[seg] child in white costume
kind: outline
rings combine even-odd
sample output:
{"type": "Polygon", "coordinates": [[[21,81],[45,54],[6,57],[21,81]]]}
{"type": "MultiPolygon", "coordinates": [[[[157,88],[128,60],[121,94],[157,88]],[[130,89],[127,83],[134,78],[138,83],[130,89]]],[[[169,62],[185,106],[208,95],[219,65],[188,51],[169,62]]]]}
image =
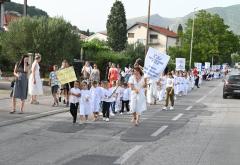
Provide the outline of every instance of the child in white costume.
{"type": "Polygon", "coordinates": [[[86,81],[83,81],[82,86],[81,95],[79,100],[80,106],[80,120],[82,121],[86,121],[88,120],[88,116],[92,114],[92,110],[91,105],[92,101],[91,100],[91,93],[89,89],[88,91],[88,85],[86,81]]]}
{"type": "Polygon", "coordinates": [[[167,78],[165,74],[163,73],[160,78],[159,84],[160,82],[160,87],[159,96],[158,94],[159,101],[160,101],[164,100],[162,99],[165,98],[166,84],[166,80],[167,78]]]}
{"type": "Polygon", "coordinates": [[[123,95],[123,88],[120,80],[117,81],[116,92],[116,99],[115,108],[115,112],[120,112],[122,107],[122,102],[121,102],[123,95]]]}
{"type": "Polygon", "coordinates": [[[155,103],[154,104],[156,103],[157,93],[157,80],[149,79],[148,78],[147,93],[147,103],[151,104],[155,103]]]}
{"type": "Polygon", "coordinates": [[[92,86],[90,90],[91,96],[91,103],[92,101],[91,105],[92,111],[94,115],[94,121],[96,121],[99,115],[101,100],[102,95],[102,91],[100,87],[98,85],[97,81],[93,81],[92,84],[92,86]]]}
{"type": "Polygon", "coordinates": [[[189,82],[188,77],[186,72],[184,72],[184,80],[183,78],[184,82],[184,88],[183,95],[187,95],[188,93],[189,82]]]}

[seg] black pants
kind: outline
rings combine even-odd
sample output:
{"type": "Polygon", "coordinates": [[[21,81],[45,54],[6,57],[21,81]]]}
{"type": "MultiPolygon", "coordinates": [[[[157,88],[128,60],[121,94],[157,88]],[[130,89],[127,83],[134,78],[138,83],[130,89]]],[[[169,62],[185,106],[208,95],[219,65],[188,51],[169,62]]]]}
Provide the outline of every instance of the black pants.
{"type": "Polygon", "coordinates": [[[108,118],[109,118],[109,111],[111,103],[110,102],[106,102],[104,100],[102,105],[103,111],[102,110],[103,114],[103,117],[108,118]]]}
{"type": "Polygon", "coordinates": [[[122,100],[122,104],[121,111],[119,111],[123,113],[124,111],[124,107],[126,107],[128,113],[130,111],[129,106],[129,100],[122,100]]]}
{"type": "Polygon", "coordinates": [[[197,76],[195,80],[195,86],[199,87],[199,76],[197,76]]]}
{"type": "Polygon", "coordinates": [[[71,103],[70,106],[70,112],[73,117],[73,123],[76,123],[77,115],[77,111],[78,109],[79,103],[73,104],[75,103],[71,103]]]}

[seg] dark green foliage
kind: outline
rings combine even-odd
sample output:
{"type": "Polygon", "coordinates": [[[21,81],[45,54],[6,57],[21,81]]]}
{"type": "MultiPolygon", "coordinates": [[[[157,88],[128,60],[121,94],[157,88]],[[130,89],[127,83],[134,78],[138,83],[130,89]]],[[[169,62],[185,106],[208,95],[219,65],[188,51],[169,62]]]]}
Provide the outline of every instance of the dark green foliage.
{"type": "Polygon", "coordinates": [[[28,17],[24,17],[15,21],[14,21],[9,24],[9,31],[1,35],[1,43],[3,51],[2,52],[2,56],[8,57],[9,60],[14,61],[19,60],[20,56],[24,54],[29,52],[34,53],[39,52],[42,56],[42,69],[46,69],[51,65],[56,64],[60,65],[63,59],[68,59],[71,63],[75,57],[79,57],[80,51],[80,44],[78,35],[72,32],[72,25],[64,20],[63,18],[34,17],[32,18],[28,17]]]}
{"type": "MultiPolygon", "coordinates": [[[[208,60],[210,63],[213,56],[214,60],[214,64],[219,64],[227,62],[227,63],[231,63],[231,54],[239,51],[239,38],[233,32],[228,30],[228,26],[224,24],[224,20],[217,15],[213,15],[202,10],[196,14],[194,30],[193,47],[192,62],[192,66],[196,62],[207,62],[208,60]]],[[[174,58],[178,57],[182,57],[186,58],[188,65],[189,57],[190,47],[192,28],[192,19],[189,19],[186,25],[185,31],[182,35],[181,40],[181,45],[173,48],[169,48],[169,54],[174,58]]]]}
{"type": "MultiPolygon", "coordinates": [[[[5,5],[5,10],[8,11],[15,11],[21,14],[23,14],[23,4],[21,4],[13,2],[6,2],[5,5]]],[[[29,16],[48,16],[48,14],[44,11],[35,7],[36,6],[28,6],[27,11],[29,16]]]]}
{"type": "Polygon", "coordinates": [[[111,9],[111,12],[109,16],[108,15],[107,25],[108,43],[109,46],[115,51],[121,51],[125,49],[127,41],[127,27],[125,10],[123,5],[121,1],[116,0],[111,9]]]}

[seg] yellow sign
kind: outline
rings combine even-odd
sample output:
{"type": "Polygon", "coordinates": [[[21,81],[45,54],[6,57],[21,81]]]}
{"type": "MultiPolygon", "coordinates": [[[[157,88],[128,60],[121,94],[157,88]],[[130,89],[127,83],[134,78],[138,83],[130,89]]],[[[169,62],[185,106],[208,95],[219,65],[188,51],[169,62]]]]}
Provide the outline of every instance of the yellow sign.
{"type": "Polygon", "coordinates": [[[68,67],[68,68],[57,71],[57,77],[59,81],[61,84],[62,85],[70,82],[75,81],[77,80],[75,72],[73,67],[68,67]]]}

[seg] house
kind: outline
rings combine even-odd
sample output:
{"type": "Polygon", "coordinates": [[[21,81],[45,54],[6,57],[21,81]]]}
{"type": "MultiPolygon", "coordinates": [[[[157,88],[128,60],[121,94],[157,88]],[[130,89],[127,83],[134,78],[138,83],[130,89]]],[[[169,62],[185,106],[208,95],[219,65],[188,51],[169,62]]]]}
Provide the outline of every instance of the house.
{"type": "Polygon", "coordinates": [[[20,18],[21,18],[22,15],[20,13],[13,11],[5,11],[4,18],[4,28],[7,32],[9,23],[20,18]]]}
{"type": "MultiPolygon", "coordinates": [[[[168,48],[171,46],[176,46],[177,40],[177,35],[176,33],[165,28],[159,26],[149,25],[149,46],[154,48],[162,52],[167,52],[168,48]]],[[[146,43],[147,25],[146,23],[142,23],[138,22],[139,23],[136,23],[128,29],[128,42],[129,44],[142,43],[145,45],[146,43]]]]}
{"type": "Polygon", "coordinates": [[[85,40],[89,37],[88,36],[81,33],[78,34],[81,40],[85,40]]]}
{"type": "Polygon", "coordinates": [[[90,41],[94,39],[97,39],[101,41],[107,41],[107,32],[105,31],[101,32],[98,32],[90,36],[85,39],[86,41],[90,41]]]}

